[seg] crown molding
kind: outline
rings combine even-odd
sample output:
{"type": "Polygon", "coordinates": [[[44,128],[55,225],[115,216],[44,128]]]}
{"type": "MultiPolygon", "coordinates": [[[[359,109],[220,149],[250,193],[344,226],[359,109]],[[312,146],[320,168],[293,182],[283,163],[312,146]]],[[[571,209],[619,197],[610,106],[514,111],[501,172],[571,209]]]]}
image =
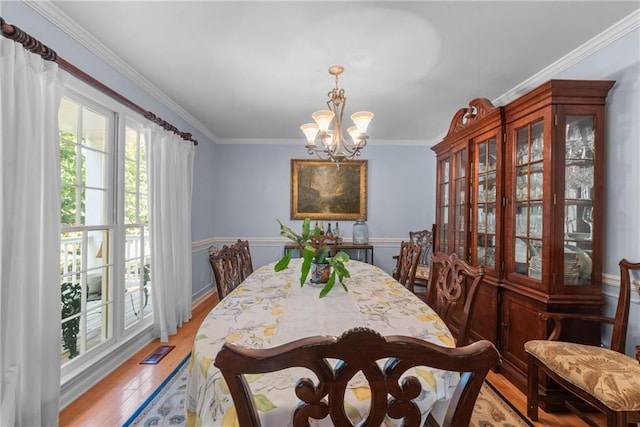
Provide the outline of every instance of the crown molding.
{"type": "Polygon", "coordinates": [[[131,67],[112,51],[62,11],[49,0],[22,0],[25,4],[41,15],[66,34],[121,74],[180,117],[212,141],[216,139],[215,135],[167,95],[131,67]]]}
{"type": "MultiPolygon", "coordinates": [[[[292,145],[304,147],[305,141],[303,137],[298,139],[294,139],[252,138],[217,138],[214,143],[221,145],[292,145]]],[[[416,140],[400,139],[396,140],[390,139],[370,139],[366,141],[368,146],[422,146],[429,147],[430,145],[428,140],[416,140]]]]}
{"type": "Polygon", "coordinates": [[[492,101],[493,105],[505,105],[556,76],[560,73],[604,48],[624,36],[640,27],[640,8],[633,12],[607,29],[581,45],[563,57],[543,69],[504,94],[492,101]]]}
{"type": "MultiPolygon", "coordinates": [[[[501,106],[505,105],[556,76],[560,73],[609,45],[624,36],[640,27],[640,8],[633,12],[607,29],[581,45],[569,53],[532,76],[504,94],[492,100],[493,105],[497,106],[501,106]]],[[[428,140],[428,145],[432,146],[440,143],[446,134],[446,130],[443,133],[428,140]]]]}

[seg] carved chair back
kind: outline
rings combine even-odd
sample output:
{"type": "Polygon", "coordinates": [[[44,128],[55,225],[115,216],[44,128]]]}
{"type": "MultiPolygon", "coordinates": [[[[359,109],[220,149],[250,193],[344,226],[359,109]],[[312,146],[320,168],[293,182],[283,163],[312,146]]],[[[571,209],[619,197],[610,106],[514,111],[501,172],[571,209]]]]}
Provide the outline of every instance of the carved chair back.
{"type": "Polygon", "coordinates": [[[409,232],[410,241],[415,244],[419,245],[422,249],[421,256],[420,255],[419,265],[429,266],[431,257],[433,250],[433,235],[432,231],[424,229],[426,230],[414,231],[409,232]]]}
{"type": "Polygon", "coordinates": [[[485,274],[483,266],[472,266],[465,261],[458,258],[456,254],[433,253],[431,263],[431,274],[428,284],[427,302],[439,315],[453,332],[457,329],[456,345],[465,345],[469,338],[470,323],[479,285],[485,274]]]}
{"type": "Polygon", "coordinates": [[[394,279],[406,287],[412,292],[414,292],[414,284],[417,267],[420,261],[422,250],[421,246],[418,245],[411,242],[402,241],[401,244],[401,248],[394,273],[394,279]]]}
{"type": "Polygon", "coordinates": [[[613,325],[610,348],[624,354],[626,350],[626,343],[627,337],[631,296],[632,280],[635,273],[635,280],[640,279],[640,263],[634,263],[622,258],[619,264],[621,276],[620,287],[620,291],[615,316],[613,320],[613,325]]]}
{"type": "Polygon", "coordinates": [[[318,336],[301,339],[278,347],[266,349],[249,349],[234,343],[225,343],[215,359],[215,366],[220,369],[229,388],[233,400],[240,425],[257,427],[261,425],[256,406],[246,375],[273,372],[294,367],[306,367],[318,377],[317,383],[308,378],[298,379],[295,385],[295,397],[301,401],[293,412],[292,419],[293,426],[308,426],[311,419],[320,419],[330,416],[334,426],[354,426],[345,411],[344,398],[348,382],[360,371],[368,382],[371,393],[369,413],[360,425],[383,425],[385,416],[404,420],[403,426],[421,426],[421,413],[414,400],[422,394],[422,386],[414,375],[403,376],[408,369],[418,366],[427,366],[443,370],[461,372],[461,377],[445,416],[443,426],[468,426],[476,399],[488,370],[500,363],[500,355],[490,341],[479,341],[463,348],[447,348],[411,337],[397,336],[383,337],[376,332],[365,328],[357,328],[346,332],[338,338],[329,336],[318,336]],[[382,369],[378,360],[387,360],[382,369]],[[333,366],[331,359],[339,361],[333,366]]]}
{"type": "MultiPolygon", "coordinates": [[[[338,249],[338,237],[334,236],[320,235],[312,234],[310,238],[310,244],[317,249],[325,246],[330,248],[330,256],[336,256],[338,249]]],[[[302,249],[300,253],[302,254],[302,249]]]]}
{"type": "Polygon", "coordinates": [[[252,259],[248,240],[241,240],[239,238],[235,245],[234,245],[238,255],[239,259],[239,265],[241,277],[241,281],[244,281],[253,271],[252,259]]]}
{"type": "Polygon", "coordinates": [[[562,332],[563,320],[574,319],[585,320],[605,324],[612,325],[611,332],[610,349],[625,355],[631,297],[632,279],[632,275],[636,274],[637,279],[640,279],[640,263],[633,263],[623,258],[619,263],[620,273],[620,286],[618,300],[614,317],[597,315],[568,313],[557,313],[545,312],[540,314],[545,320],[549,319],[553,321],[553,329],[548,339],[552,341],[558,340],[562,332]]]}
{"type": "Polygon", "coordinates": [[[209,258],[213,271],[220,301],[242,282],[239,260],[238,250],[233,246],[224,245],[219,251],[210,254],[209,258]]]}

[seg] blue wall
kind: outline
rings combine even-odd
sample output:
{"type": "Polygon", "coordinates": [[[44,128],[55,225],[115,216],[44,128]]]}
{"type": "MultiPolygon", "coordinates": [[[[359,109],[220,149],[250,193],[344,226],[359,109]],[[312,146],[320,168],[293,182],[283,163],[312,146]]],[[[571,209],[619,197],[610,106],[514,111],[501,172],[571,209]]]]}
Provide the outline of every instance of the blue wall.
{"type": "Polygon", "coordinates": [[[622,257],[640,260],[640,223],[638,214],[640,210],[640,192],[637,184],[640,180],[640,88],[640,30],[636,30],[607,47],[559,74],[556,78],[569,79],[592,79],[613,80],[617,82],[609,94],[607,101],[606,180],[606,203],[605,252],[604,272],[615,275],[619,274],[618,263],[622,257]]]}
{"type": "MultiPolygon", "coordinates": [[[[215,172],[215,179],[202,186],[213,198],[213,209],[206,212],[194,212],[194,216],[206,216],[216,233],[194,245],[194,296],[210,288],[212,281],[206,250],[211,243],[217,246],[235,242],[238,238],[249,239],[254,267],[276,261],[281,257],[285,240],[279,236],[279,228],[276,218],[295,230],[299,230],[302,220],[290,220],[290,196],[291,159],[311,159],[301,143],[297,145],[270,145],[264,144],[216,145],[214,159],[211,167],[215,172]]],[[[435,159],[430,148],[423,146],[378,146],[369,143],[363,156],[368,162],[368,224],[371,243],[375,245],[374,263],[390,273],[394,266],[393,256],[398,254],[400,240],[408,238],[408,230],[430,228],[435,219],[433,205],[435,198],[435,159]]],[[[353,221],[339,221],[347,240],[351,238],[353,221]]]]}
{"type": "MultiPolygon", "coordinates": [[[[640,171],[640,30],[637,29],[559,74],[556,78],[573,79],[592,79],[613,80],[617,82],[607,98],[606,181],[606,220],[604,254],[604,292],[606,300],[605,310],[611,317],[614,313],[619,289],[619,262],[623,257],[635,262],[640,262],[640,171]]],[[[634,355],[634,346],[640,343],[640,295],[634,291],[632,297],[627,348],[627,354],[634,355]]],[[[605,343],[609,340],[610,332],[607,328],[604,332],[605,343]]]]}
{"type": "MultiPolygon", "coordinates": [[[[217,204],[214,225],[219,237],[233,237],[256,238],[278,242],[278,250],[284,241],[278,237],[279,227],[275,219],[279,219],[296,230],[300,227],[301,221],[290,220],[290,162],[292,158],[304,159],[309,158],[301,141],[300,145],[217,145],[216,150],[215,168],[218,178],[215,185],[215,198],[221,202],[217,204]]],[[[408,230],[430,228],[434,218],[435,160],[429,148],[424,146],[377,146],[370,144],[364,151],[363,158],[368,161],[368,224],[371,241],[382,244],[389,238],[394,245],[394,255],[398,250],[397,239],[408,237],[408,230]]],[[[344,230],[346,239],[351,237],[353,221],[340,221],[340,227],[344,230]]],[[[276,257],[258,259],[258,265],[273,261],[276,257]]],[[[385,265],[385,255],[376,253],[376,260],[385,265]]]]}

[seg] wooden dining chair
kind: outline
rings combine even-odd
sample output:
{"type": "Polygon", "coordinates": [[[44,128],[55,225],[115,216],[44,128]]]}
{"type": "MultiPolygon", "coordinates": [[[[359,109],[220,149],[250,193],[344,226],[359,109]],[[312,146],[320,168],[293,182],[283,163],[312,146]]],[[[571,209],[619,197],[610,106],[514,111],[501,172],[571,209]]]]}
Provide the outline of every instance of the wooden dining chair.
{"type": "Polygon", "coordinates": [[[240,272],[241,277],[240,277],[243,282],[253,271],[252,259],[248,240],[244,240],[238,239],[234,246],[237,252],[240,272]]]}
{"type": "Polygon", "coordinates": [[[408,241],[402,241],[400,248],[400,253],[397,260],[396,267],[394,271],[394,279],[396,280],[412,292],[414,292],[414,283],[418,264],[420,261],[420,256],[423,249],[418,245],[408,241]]]}
{"type": "Polygon", "coordinates": [[[420,292],[426,294],[426,288],[430,275],[430,263],[433,250],[433,235],[432,231],[424,229],[426,230],[414,231],[409,231],[410,242],[418,245],[422,248],[420,257],[416,272],[414,284],[418,285],[422,288],[420,292]]]}
{"type": "Polygon", "coordinates": [[[247,375],[272,372],[295,367],[308,368],[318,377],[317,383],[308,378],[299,378],[295,385],[295,394],[300,401],[292,416],[292,426],[308,426],[310,419],[321,419],[329,416],[334,426],[354,426],[345,411],[344,397],[349,381],[360,371],[370,385],[370,408],[363,425],[383,425],[386,416],[396,419],[404,419],[404,426],[421,426],[421,412],[414,400],[423,392],[420,381],[413,375],[403,376],[408,369],[418,366],[426,366],[444,370],[461,372],[461,377],[457,387],[453,393],[442,426],[468,426],[477,396],[488,371],[500,362],[500,355],[490,341],[479,341],[468,346],[459,348],[446,348],[413,337],[399,336],[383,337],[375,331],[364,328],[355,328],[338,337],[324,336],[309,337],[269,349],[250,349],[231,342],[225,343],[213,363],[222,373],[231,393],[240,427],[257,427],[261,425],[247,375]],[[388,359],[382,369],[376,361],[388,359]],[[330,363],[330,359],[339,360],[335,367],[330,363]]]}
{"type": "Polygon", "coordinates": [[[466,344],[470,337],[470,324],[479,285],[485,274],[484,266],[472,266],[465,261],[458,258],[455,253],[447,254],[438,252],[432,255],[430,274],[427,290],[427,304],[435,310],[455,336],[458,347],[466,344]]]}
{"type": "Polygon", "coordinates": [[[595,315],[566,313],[540,313],[541,317],[554,322],[554,327],[548,340],[535,340],[526,342],[524,346],[528,356],[527,415],[534,421],[538,421],[539,383],[539,371],[543,372],[571,394],[574,398],[564,401],[567,407],[589,425],[597,425],[577,407],[584,402],[606,414],[608,427],[625,427],[632,422],[640,422],[640,361],[625,355],[631,292],[631,271],[640,272],[640,263],[632,263],[624,259],[619,262],[621,276],[620,288],[615,317],[595,315]],[[562,321],[571,319],[613,325],[609,348],[560,341],[562,321]]]}
{"type": "Polygon", "coordinates": [[[310,244],[317,249],[323,247],[327,247],[330,249],[329,256],[335,256],[338,251],[338,237],[334,236],[320,235],[312,234],[310,237],[310,244]]]}
{"type": "Polygon", "coordinates": [[[242,282],[239,260],[238,250],[233,246],[224,245],[221,249],[216,252],[210,254],[209,258],[217,288],[219,301],[225,297],[242,282]]]}

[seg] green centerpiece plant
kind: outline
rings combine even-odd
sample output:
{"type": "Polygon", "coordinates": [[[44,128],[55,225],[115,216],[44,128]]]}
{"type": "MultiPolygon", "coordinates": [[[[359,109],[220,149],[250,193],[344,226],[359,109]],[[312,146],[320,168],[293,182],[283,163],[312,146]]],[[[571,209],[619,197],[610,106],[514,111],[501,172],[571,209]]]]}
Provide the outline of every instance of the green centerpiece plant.
{"type": "MultiPolygon", "coordinates": [[[[325,264],[330,265],[331,271],[328,280],[322,289],[319,296],[322,297],[326,296],[333,287],[337,277],[344,290],[348,292],[347,286],[344,283],[344,278],[349,278],[350,274],[344,264],[349,261],[349,257],[345,252],[340,251],[334,256],[330,258],[331,248],[325,245],[316,248],[312,243],[312,236],[315,235],[317,240],[320,241],[321,233],[320,227],[315,226],[312,230],[310,218],[306,218],[303,222],[301,235],[296,233],[277,219],[280,226],[280,235],[287,238],[297,244],[302,252],[301,256],[303,260],[301,266],[300,285],[303,286],[313,265],[317,268],[325,264]]],[[[287,269],[294,251],[288,251],[273,268],[277,272],[287,269]]]]}

